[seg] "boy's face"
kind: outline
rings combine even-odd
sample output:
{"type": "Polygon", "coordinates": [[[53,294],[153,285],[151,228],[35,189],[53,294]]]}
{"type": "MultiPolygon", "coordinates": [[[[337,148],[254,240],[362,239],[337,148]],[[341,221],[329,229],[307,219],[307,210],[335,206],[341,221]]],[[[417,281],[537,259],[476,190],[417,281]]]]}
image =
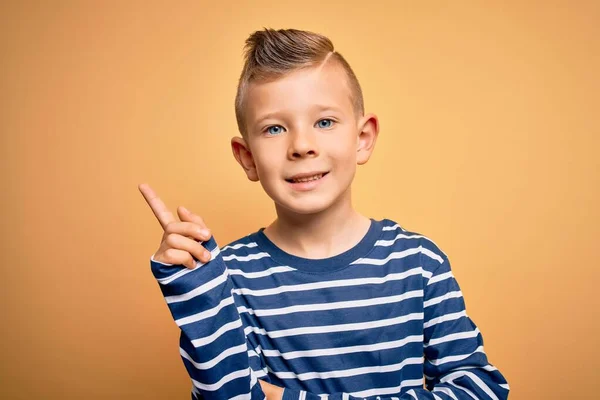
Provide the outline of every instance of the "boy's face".
{"type": "Polygon", "coordinates": [[[246,93],[246,120],[247,134],[245,140],[238,137],[232,139],[232,149],[237,160],[244,168],[250,180],[260,181],[265,191],[278,206],[299,214],[310,214],[323,211],[338,202],[350,199],[350,186],[356,171],[356,165],[366,163],[373,149],[378,131],[377,117],[373,115],[359,116],[355,115],[345,71],[331,62],[321,67],[297,70],[271,82],[251,84],[246,93]]]}

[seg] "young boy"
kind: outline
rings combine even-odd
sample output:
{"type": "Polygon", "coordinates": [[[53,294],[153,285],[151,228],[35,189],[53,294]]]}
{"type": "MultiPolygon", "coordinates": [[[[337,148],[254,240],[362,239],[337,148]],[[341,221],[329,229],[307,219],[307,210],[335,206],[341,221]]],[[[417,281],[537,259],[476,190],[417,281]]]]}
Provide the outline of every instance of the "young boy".
{"type": "Polygon", "coordinates": [[[505,399],[510,389],[500,372],[487,361],[481,334],[466,313],[461,291],[453,276],[447,256],[428,238],[405,230],[392,220],[372,220],[352,209],[351,186],[357,164],[366,164],[374,148],[379,129],[376,115],[364,114],[361,88],[351,68],[326,37],[306,31],[267,29],[253,33],[246,43],[246,58],[236,97],[236,115],[241,136],[231,139],[233,154],[251,181],[259,181],[276,206],[277,219],[269,225],[220,249],[200,217],[179,206],[177,221],[147,184],[139,187],[165,231],[160,247],[151,258],[151,267],[177,325],[181,328],[180,353],[193,383],[192,398],[219,399],[348,399],[352,398],[395,399],[505,399]]]}

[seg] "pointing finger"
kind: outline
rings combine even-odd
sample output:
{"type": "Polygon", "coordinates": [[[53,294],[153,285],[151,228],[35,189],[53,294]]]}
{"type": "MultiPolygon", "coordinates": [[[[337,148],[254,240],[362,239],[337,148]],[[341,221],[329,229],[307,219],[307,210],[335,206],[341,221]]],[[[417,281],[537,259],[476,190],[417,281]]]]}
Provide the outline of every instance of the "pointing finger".
{"type": "Polygon", "coordinates": [[[150,207],[159,222],[164,230],[168,223],[176,221],[173,215],[162,201],[148,184],[140,184],[138,187],[144,198],[150,207]]]}

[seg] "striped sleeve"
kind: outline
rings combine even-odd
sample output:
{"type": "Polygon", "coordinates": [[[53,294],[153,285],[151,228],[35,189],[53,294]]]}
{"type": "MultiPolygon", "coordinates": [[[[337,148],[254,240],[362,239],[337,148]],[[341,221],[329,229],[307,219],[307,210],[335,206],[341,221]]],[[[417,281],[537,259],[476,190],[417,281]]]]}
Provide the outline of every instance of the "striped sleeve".
{"type": "Polygon", "coordinates": [[[259,376],[267,382],[269,376],[261,377],[264,372],[260,357],[254,357],[256,353],[247,343],[242,324],[231,292],[233,287],[227,269],[215,240],[213,238],[201,244],[211,252],[211,261],[205,264],[198,262],[194,269],[189,269],[183,266],[160,263],[151,256],[151,270],[159,285],[162,293],[175,322],[180,329],[180,355],[193,384],[192,399],[265,399],[264,394],[257,380],[259,376]]]}
{"type": "Polygon", "coordinates": [[[449,260],[445,254],[435,246],[432,251],[438,254],[438,257],[423,256],[424,269],[431,271],[425,283],[424,298],[424,370],[427,389],[409,390],[407,399],[491,399],[495,400],[508,398],[509,388],[506,380],[496,367],[490,364],[484,351],[482,334],[467,314],[461,290],[452,272],[449,260]]]}

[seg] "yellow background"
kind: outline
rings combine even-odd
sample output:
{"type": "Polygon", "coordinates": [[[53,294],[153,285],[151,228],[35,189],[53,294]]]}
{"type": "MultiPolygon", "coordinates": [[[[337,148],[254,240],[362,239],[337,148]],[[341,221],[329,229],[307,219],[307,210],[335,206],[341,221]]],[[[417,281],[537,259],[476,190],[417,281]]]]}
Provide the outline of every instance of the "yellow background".
{"type": "Polygon", "coordinates": [[[2,307],[0,399],[188,399],[191,385],[178,355],[178,333],[149,269],[149,258],[158,246],[162,231],[136,188],[138,183],[149,182],[172,209],[182,204],[204,217],[221,246],[270,222],[274,216],[272,205],[258,184],[248,182],[230,154],[229,140],[236,132],[233,103],[245,37],[261,27],[308,29],[328,35],[352,65],[363,86],[367,110],[380,116],[381,134],[372,160],[358,171],[354,192],[356,208],[373,218],[392,218],[407,228],[430,236],[449,256],[466,299],[467,310],[482,331],[490,360],[506,375],[512,389],[511,399],[597,399],[600,362],[598,314],[599,223],[600,6],[594,1],[456,2],[319,1],[286,2],[4,1],[0,7],[0,108],[2,192],[1,284],[2,307]]]}

